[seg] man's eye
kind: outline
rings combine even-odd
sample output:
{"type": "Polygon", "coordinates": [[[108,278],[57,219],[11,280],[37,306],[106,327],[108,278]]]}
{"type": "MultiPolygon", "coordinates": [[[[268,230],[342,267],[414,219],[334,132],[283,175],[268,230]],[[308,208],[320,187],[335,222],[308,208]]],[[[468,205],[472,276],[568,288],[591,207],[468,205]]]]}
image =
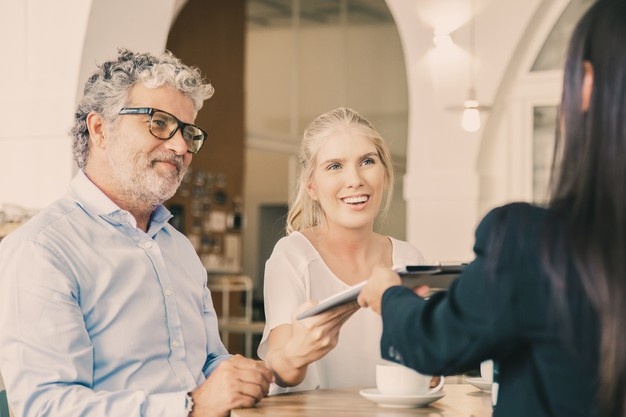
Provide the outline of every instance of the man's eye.
{"type": "Polygon", "coordinates": [[[165,121],[161,120],[153,119],[152,122],[153,126],[159,128],[165,128],[167,124],[165,121]]]}

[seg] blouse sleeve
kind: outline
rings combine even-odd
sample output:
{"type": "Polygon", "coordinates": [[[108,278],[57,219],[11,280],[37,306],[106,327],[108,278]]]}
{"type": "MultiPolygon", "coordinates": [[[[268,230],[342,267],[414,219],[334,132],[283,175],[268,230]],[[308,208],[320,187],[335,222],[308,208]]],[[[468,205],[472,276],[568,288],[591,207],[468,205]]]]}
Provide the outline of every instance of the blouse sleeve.
{"type": "MultiPolygon", "coordinates": [[[[271,330],[282,324],[291,324],[292,316],[296,309],[309,298],[309,289],[307,288],[308,272],[307,266],[309,253],[305,245],[301,245],[295,236],[290,236],[280,240],[275,247],[273,253],[266,263],[264,279],[264,299],[266,323],[262,339],[258,348],[258,355],[261,359],[265,359],[268,349],[268,338],[271,330]]],[[[305,378],[300,384],[294,387],[280,387],[276,383],[271,384],[269,395],[315,389],[319,387],[319,378],[315,364],[310,364],[305,378]]]]}
{"type": "Polygon", "coordinates": [[[392,261],[394,266],[415,265],[425,264],[429,263],[422,254],[417,247],[410,243],[390,237],[393,245],[393,250],[392,261]]]}
{"type": "Polygon", "coordinates": [[[292,316],[297,307],[308,299],[305,281],[306,269],[303,265],[304,256],[300,252],[297,245],[293,245],[293,239],[287,237],[280,240],[276,245],[272,254],[265,264],[264,285],[264,303],[266,326],[258,350],[259,358],[264,359],[268,350],[267,341],[270,331],[279,325],[291,323],[292,316]]]}

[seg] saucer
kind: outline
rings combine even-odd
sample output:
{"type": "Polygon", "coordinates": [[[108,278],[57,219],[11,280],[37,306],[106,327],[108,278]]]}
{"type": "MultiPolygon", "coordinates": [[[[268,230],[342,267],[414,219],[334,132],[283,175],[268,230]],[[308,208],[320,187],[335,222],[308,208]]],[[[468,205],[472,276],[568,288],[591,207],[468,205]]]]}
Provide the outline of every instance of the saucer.
{"type": "Polygon", "coordinates": [[[404,395],[398,396],[381,394],[377,388],[359,390],[359,394],[371,401],[375,402],[379,405],[385,407],[403,408],[424,407],[433,402],[441,398],[446,394],[442,390],[431,394],[419,395],[404,395]]]}
{"type": "Polygon", "coordinates": [[[486,392],[491,392],[492,387],[492,383],[486,381],[480,377],[475,377],[473,378],[466,378],[466,382],[480,389],[481,391],[486,392]]]}

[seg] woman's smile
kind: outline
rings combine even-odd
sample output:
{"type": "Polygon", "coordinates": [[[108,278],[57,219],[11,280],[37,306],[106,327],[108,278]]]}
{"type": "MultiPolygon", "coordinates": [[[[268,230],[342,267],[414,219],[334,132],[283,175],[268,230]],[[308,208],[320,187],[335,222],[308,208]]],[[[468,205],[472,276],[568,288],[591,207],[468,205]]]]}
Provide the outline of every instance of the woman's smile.
{"type": "Polygon", "coordinates": [[[364,195],[352,196],[350,196],[341,198],[341,201],[351,206],[357,208],[361,208],[369,201],[370,197],[369,195],[362,194],[364,195]]]}

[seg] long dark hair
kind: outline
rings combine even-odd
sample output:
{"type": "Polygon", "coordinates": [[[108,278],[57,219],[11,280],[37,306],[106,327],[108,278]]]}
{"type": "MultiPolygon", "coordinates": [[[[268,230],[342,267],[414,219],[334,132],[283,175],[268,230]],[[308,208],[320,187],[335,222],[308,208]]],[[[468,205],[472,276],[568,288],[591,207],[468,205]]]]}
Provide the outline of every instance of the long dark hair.
{"type": "Polygon", "coordinates": [[[565,219],[564,231],[550,233],[545,248],[548,253],[544,258],[557,291],[565,286],[563,271],[567,269],[566,260],[561,249],[566,245],[600,323],[600,354],[598,395],[604,416],[626,416],[626,222],[626,0],[598,0],[587,12],[576,26],[570,42],[564,74],[564,81],[552,175],[550,207],[552,212],[565,219]],[[585,61],[590,63],[593,70],[593,83],[589,106],[583,110],[582,97],[585,61]]]}

